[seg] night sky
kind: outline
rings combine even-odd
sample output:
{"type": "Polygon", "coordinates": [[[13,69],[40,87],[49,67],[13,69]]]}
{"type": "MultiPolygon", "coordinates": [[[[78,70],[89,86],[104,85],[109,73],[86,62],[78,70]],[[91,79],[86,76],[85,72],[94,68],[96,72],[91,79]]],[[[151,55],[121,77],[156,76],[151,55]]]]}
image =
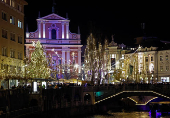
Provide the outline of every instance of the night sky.
{"type": "MultiPolygon", "coordinates": [[[[90,32],[94,33],[98,41],[102,41],[106,38],[111,41],[111,35],[114,34],[115,42],[119,43],[123,43],[128,45],[131,44],[134,38],[143,35],[143,31],[141,29],[141,23],[145,22],[145,30],[146,36],[152,36],[160,38],[162,40],[170,40],[169,36],[170,28],[170,12],[169,14],[170,9],[168,4],[164,3],[164,4],[152,2],[153,3],[135,2],[137,3],[127,1],[127,2],[122,1],[118,2],[112,1],[108,2],[102,1],[95,2],[85,1],[87,2],[79,1],[75,2],[75,1],[71,2],[65,1],[58,1],[56,0],[55,13],[63,17],[66,17],[66,13],[68,13],[68,17],[70,21],[70,31],[73,33],[77,33],[79,25],[80,29],[82,44],[84,45],[86,44],[86,40],[90,32]]],[[[48,2],[44,0],[30,0],[25,0],[29,3],[25,8],[25,23],[28,23],[29,32],[34,32],[37,28],[36,20],[38,17],[38,13],[40,10],[41,17],[45,16],[52,13],[52,6],[53,0],[48,0],[48,2]]]]}

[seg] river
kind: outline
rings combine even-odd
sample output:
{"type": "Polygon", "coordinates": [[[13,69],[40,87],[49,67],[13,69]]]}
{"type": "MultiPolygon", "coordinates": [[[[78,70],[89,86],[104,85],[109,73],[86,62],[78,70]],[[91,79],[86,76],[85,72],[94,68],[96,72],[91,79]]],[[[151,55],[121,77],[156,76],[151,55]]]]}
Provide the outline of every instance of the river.
{"type": "MultiPolygon", "coordinates": [[[[80,118],[151,118],[152,118],[149,114],[149,112],[113,112],[109,111],[107,115],[106,114],[104,115],[94,115],[86,116],[80,118]]],[[[153,118],[169,118],[170,118],[169,114],[168,116],[157,116],[153,118]]],[[[81,117],[78,117],[75,118],[79,118],[81,117]]]]}

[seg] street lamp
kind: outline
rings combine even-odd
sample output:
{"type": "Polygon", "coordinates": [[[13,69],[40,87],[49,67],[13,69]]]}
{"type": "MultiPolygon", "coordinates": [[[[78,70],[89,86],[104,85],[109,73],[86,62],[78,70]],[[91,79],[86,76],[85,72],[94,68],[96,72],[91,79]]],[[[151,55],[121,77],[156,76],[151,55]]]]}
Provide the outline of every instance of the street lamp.
{"type": "Polygon", "coordinates": [[[77,69],[79,65],[77,64],[76,64],[73,66],[77,69]]]}

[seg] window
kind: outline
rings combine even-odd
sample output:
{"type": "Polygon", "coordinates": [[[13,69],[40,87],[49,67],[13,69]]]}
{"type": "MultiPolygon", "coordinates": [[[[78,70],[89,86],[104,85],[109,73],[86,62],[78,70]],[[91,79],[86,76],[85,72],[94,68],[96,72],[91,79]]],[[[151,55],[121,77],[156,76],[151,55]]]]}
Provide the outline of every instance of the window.
{"type": "Polygon", "coordinates": [[[15,18],[12,16],[10,16],[10,23],[14,25],[15,25],[15,18]]]}
{"type": "Polygon", "coordinates": [[[10,6],[15,7],[15,2],[12,0],[10,0],[10,6]]]}
{"type": "Polygon", "coordinates": [[[20,36],[18,36],[18,43],[22,44],[22,37],[20,36]]]}
{"type": "Polygon", "coordinates": [[[10,51],[10,56],[11,58],[15,58],[15,52],[12,48],[10,51]]]}
{"type": "Polygon", "coordinates": [[[160,66],[160,71],[163,71],[163,66],[160,66]]]}
{"type": "Polygon", "coordinates": [[[22,11],[21,7],[22,6],[18,4],[18,10],[21,11],[22,11]]]}
{"type": "Polygon", "coordinates": [[[168,55],[166,55],[166,60],[168,60],[168,55]]]}
{"type": "Polygon", "coordinates": [[[163,56],[160,56],[160,61],[163,61],[163,56]]]}
{"type": "Polygon", "coordinates": [[[2,49],[2,56],[7,56],[7,49],[8,48],[4,47],[2,49]]]}
{"type": "Polygon", "coordinates": [[[6,13],[2,11],[2,19],[6,21],[7,21],[7,17],[6,13]]]}
{"type": "Polygon", "coordinates": [[[145,62],[148,62],[148,57],[145,57],[145,62]]]}
{"type": "Polygon", "coordinates": [[[10,40],[15,41],[15,34],[14,33],[10,33],[10,40]]]}
{"type": "Polygon", "coordinates": [[[169,77],[161,77],[162,82],[169,82],[169,77]]]}
{"type": "Polygon", "coordinates": [[[21,22],[18,18],[18,26],[19,28],[23,28],[23,25],[22,20],[21,22]]]}
{"type": "Polygon", "coordinates": [[[22,61],[22,53],[18,52],[18,59],[21,59],[22,61]]]}
{"type": "Polygon", "coordinates": [[[169,66],[166,66],[166,71],[169,71],[169,66]]]}
{"type": "Polygon", "coordinates": [[[153,56],[151,56],[151,61],[153,61],[153,56]]]}
{"type": "Polygon", "coordinates": [[[2,30],[2,37],[7,39],[7,31],[3,29],[2,30]]]}

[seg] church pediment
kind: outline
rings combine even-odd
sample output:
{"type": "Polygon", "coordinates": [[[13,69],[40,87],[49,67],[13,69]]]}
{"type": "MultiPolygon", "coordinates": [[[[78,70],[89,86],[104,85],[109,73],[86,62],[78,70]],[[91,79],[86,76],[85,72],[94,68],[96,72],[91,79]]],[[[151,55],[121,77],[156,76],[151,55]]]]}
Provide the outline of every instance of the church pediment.
{"type": "Polygon", "coordinates": [[[53,14],[48,15],[41,18],[40,19],[55,20],[68,20],[58,15],[53,13],[53,14]]]}

